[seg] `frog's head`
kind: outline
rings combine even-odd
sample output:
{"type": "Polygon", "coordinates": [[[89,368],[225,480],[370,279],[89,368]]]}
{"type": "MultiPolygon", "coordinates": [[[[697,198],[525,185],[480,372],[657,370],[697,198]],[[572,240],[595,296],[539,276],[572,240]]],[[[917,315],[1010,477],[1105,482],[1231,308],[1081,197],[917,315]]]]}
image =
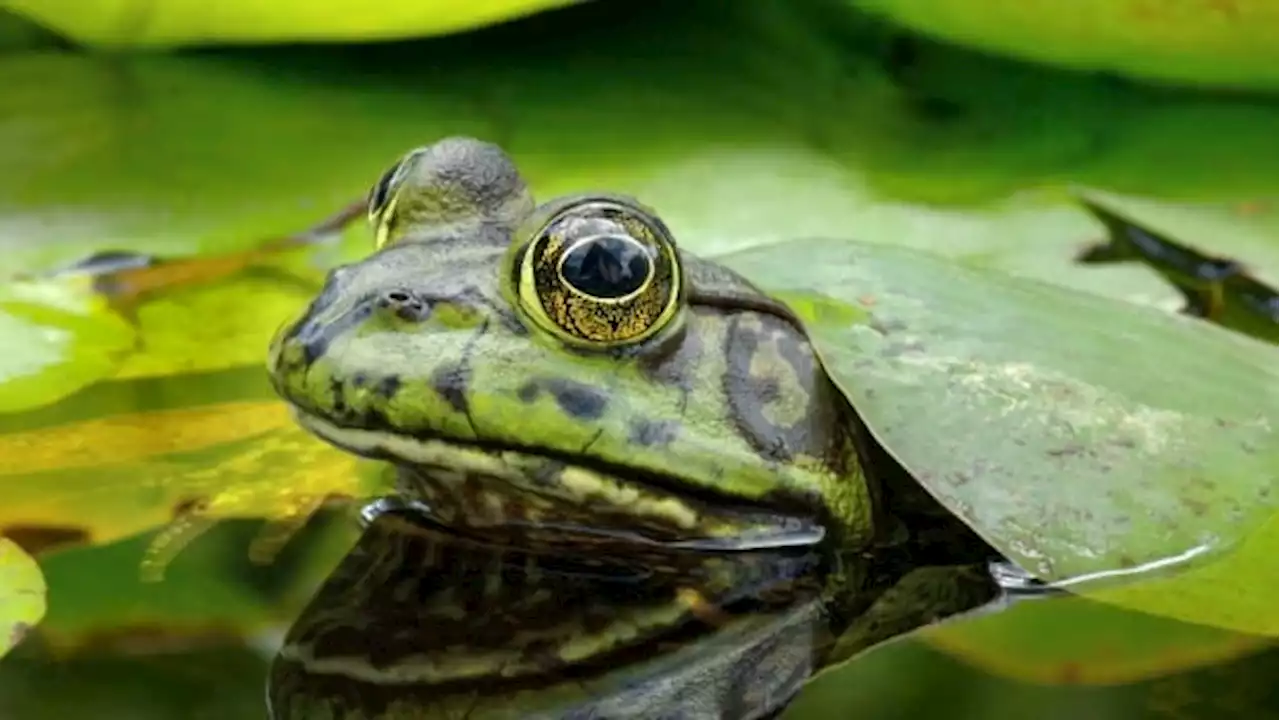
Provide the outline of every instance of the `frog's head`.
{"type": "Polygon", "coordinates": [[[600,194],[563,198],[536,208],[515,166],[498,147],[470,139],[449,139],[409,153],[380,179],[370,195],[369,213],[379,244],[374,255],[331,272],[321,294],[271,345],[270,372],[274,384],[308,430],[340,447],[399,466],[401,492],[449,524],[559,536],[735,548],[812,542],[827,529],[863,538],[870,530],[869,499],[851,443],[844,400],[832,386],[795,318],[785,307],[723,267],[678,251],[670,231],[654,213],[628,197],[600,194]]]}

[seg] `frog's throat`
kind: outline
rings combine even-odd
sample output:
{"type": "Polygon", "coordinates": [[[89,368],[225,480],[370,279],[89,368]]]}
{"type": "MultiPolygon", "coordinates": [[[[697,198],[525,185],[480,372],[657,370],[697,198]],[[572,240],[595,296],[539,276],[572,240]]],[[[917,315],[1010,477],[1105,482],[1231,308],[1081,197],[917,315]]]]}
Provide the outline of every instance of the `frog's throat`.
{"type": "Polygon", "coordinates": [[[328,443],[368,458],[390,461],[399,468],[399,491],[408,499],[422,503],[437,521],[454,528],[482,530],[487,536],[510,534],[541,543],[653,544],[709,551],[753,550],[818,544],[826,534],[818,517],[713,501],[668,489],[657,479],[623,469],[602,470],[522,450],[486,447],[432,437],[410,436],[375,430],[342,427],[295,407],[295,417],[304,428],[328,443]]]}

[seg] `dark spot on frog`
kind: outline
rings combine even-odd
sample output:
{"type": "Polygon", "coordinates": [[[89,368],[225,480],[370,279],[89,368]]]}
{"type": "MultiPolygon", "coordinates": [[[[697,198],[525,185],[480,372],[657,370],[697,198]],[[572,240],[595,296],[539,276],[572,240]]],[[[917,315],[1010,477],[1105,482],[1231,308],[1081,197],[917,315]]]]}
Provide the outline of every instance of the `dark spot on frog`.
{"type": "Polygon", "coordinates": [[[375,387],[374,392],[383,398],[390,399],[398,392],[402,384],[401,380],[398,376],[392,375],[381,378],[375,387]]]}
{"type": "Polygon", "coordinates": [[[362,372],[357,372],[352,376],[351,383],[354,387],[359,388],[365,386],[368,381],[367,375],[362,372]]]}
{"type": "Polygon", "coordinates": [[[347,412],[348,408],[344,398],[345,393],[342,381],[336,378],[331,378],[329,382],[329,389],[332,399],[332,406],[335,413],[344,414],[347,412]]]}
{"type": "Polygon", "coordinates": [[[87,544],[91,539],[91,535],[86,529],[72,526],[51,526],[16,524],[0,528],[0,536],[9,539],[29,554],[35,554],[53,549],[75,545],[87,544]]]}
{"type": "Polygon", "coordinates": [[[786,462],[799,453],[823,458],[837,439],[834,428],[839,424],[834,416],[837,407],[842,406],[800,332],[784,318],[759,313],[756,323],[746,324],[736,316],[729,321],[723,348],[726,366],[722,387],[732,419],[742,437],[747,440],[763,459],[773,462],[786,462]],[[770,420],[767,409],[780,399],[783,376],[798,382],[808,406],[792,424],[778,425],[770,420]],[[758,353],[767,343],[784,361],[763,371],[752,367],[758,353]]]}
{"type": "Polygon", "coordinates": [[[522,402],[531,403],[536,400],[542,391],[550,393],[563,412],[576,419],[593,420],[603,417],[608,401],[607,396],[601,391],[591,386],[562,378],[545,378],[527,382],[517,390],[517,396],[522,402]]]}
{"type": "Polygon", "coordinates": [[[641,419],[633,421],[630,426],[629,443],[646,447],[669,445],[677,437],[680,425],[677,421],[663,420],[654,421],[641,419]]]}
{"type": "MultiPolygon", "coordinates": [[[[690,326],[677,337],[670,338],[665,345],[653,347],[652,351],[641,352],[637,357],[638,366],[647,378],[657,383],[678,388],[685,395],[691,392],[693,381],[691,372],[696,366],[702,352],[703,344],[697,330],[698,324],[707,322],[705,316],[709,311],[697,309],[691,313],[690,326]]],[[[713,317],[712,322],[719,322],[713,317]]]]}
{"type": "Polygon", "coordinates": [[[539,385],[535,382],[527,382],[517,390],[517,396],[521,402],[528,404],[536,400],[540,392],[539,385]]]}
{"type": "Polygon", "coordinates": [[[432,373],[431,386],[434,391],[449,404],[453,410],[460,413],[467,414],[469,410],[467,398],[467,390],[470,378],[469,368],[461,363],[456,363],[439,367],[432,373]]]}

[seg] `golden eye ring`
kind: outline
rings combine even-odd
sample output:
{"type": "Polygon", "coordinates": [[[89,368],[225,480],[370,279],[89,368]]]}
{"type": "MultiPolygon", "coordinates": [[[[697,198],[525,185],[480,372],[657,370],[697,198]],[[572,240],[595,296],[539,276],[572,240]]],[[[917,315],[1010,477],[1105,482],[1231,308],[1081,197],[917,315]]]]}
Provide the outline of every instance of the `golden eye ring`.
{"type": "Polygon", "coordinates": [[[540,208],[517,236],[528,239],[513,246],[513,262],[509,265],[518,307],[531,322],[565,342],[581,348],[607,349],[637,344],[660,332],[678,318],[684,302],[684,280],[679,255],[670,232],[656,215],[632,199],[614,196],[581,196],[562,199],[540,208]]]}

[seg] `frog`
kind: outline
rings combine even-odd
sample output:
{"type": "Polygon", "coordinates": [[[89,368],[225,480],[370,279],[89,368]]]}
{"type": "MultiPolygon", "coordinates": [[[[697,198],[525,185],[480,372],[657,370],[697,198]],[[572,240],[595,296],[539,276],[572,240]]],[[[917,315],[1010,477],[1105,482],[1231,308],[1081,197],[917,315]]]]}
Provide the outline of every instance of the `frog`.
{"type": "Polygon", "coordinates": [[[512,161],[495,145],[454,138],[410,153],[378,181],[368,200],[377,253],[330,273],[316,300],[272,342],[270,380],[303,427],[327,442],[366,457],[388,460],[401,469],[399,490],[448,523],[543,538],[671,544],[694,548],[747,548],[813,543],[827,536],[846,547],[867,544],[877,532],[875,499],[858,451],[853,411],[827,376],[793,312],[737,274],[678,249],[662,219],[632,198],[608,194],[569,195],[538,207],[512,161]]]}
{"type": "MultiPolygon", "coordinates": [[[[576,193],[537,203],[511,157],[494,143],[454,136],[413,150],[384,172],[368,194],[367,210],[376,248],[365,259],[332,270],[315,299],[275,335],[267,361],[270,381],[302,427],[327,443],[393,468],[397,502],[438,526],[505,548],[676,568],[687,558],[750,557],[752,553],[821,552],[828,594],[847,618],[864,618],[841,657],[919,626],[981,606],[997,594],[986,567],[1000,555],[918,486],[870,438],[857,413],[829,376],[793,310],[733,271],[682,249],[657,213],[631,196],[601,192],[576,193]]],[[[435,678],[420,648],[347,667],[346,680],[371,687],[408,689],[435,678]]],[[[352,718],[391,717],[359,705],[360,692],[342,692],[329,700],[352,718]]],[[[336,625],[326,621],[293,632],[285,644],[308,643],[336,625]]],[[[414,554],[388,548],[379,563],[397,565],[414,554]]],[[[348,631],[362,622],[351,619],[335,626],[348,631]]]]}

